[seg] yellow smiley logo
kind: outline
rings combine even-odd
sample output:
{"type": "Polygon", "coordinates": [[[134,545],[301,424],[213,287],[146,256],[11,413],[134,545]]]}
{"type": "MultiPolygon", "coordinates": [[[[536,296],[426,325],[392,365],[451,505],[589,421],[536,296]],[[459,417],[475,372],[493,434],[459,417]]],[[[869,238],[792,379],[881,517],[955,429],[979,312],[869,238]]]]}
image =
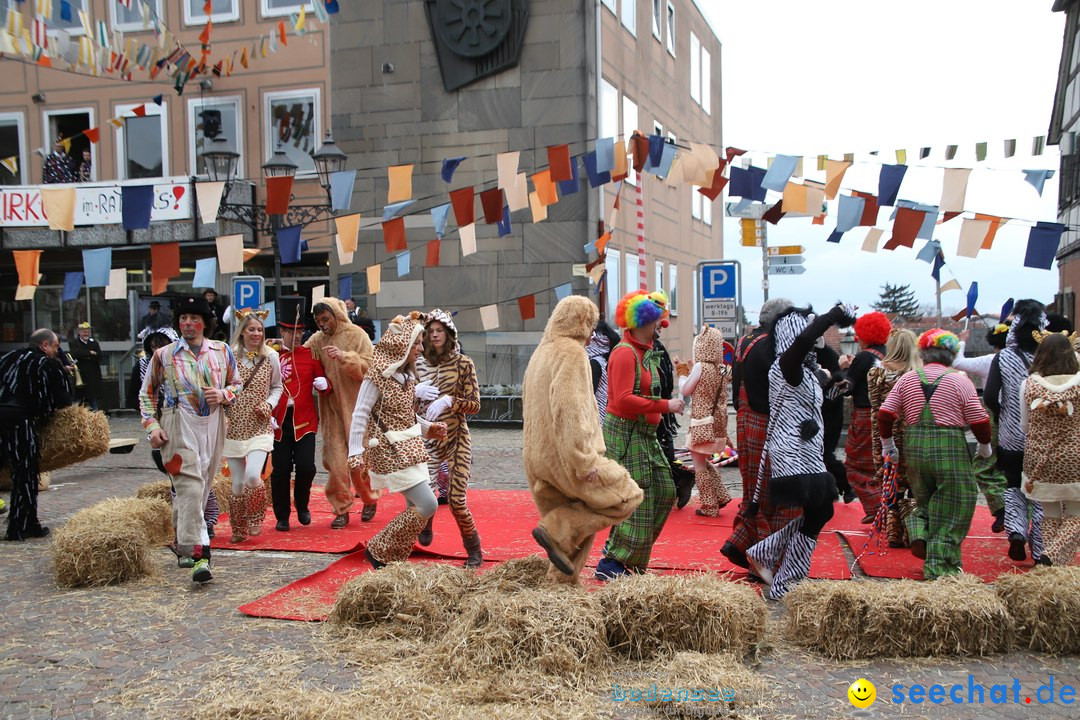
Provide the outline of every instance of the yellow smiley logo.
{"type": "Polygon", "coordinates": [[[848,697],[852,705],[857,708],[864,709],[869,707],[876,701],[876,689],[874,685],[863,677],[852,683],[848,690],[848,697]]]}

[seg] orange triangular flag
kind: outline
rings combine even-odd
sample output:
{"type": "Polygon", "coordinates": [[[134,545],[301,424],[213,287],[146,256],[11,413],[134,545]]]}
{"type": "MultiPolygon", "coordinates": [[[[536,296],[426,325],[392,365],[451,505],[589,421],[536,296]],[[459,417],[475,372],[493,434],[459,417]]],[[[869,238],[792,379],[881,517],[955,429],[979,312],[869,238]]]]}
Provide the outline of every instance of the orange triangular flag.
{"type": "Polygon", "coordinates": [[[206,45],[210,44],[211,35],[212,29],[212,21],[208,20],[202,32],[198,37],[201,44],[206,45]]]}
{"type": "Polygon", "coordinates": [[[247,47],[245,46],[242,50],[240,59],[240,63],[244,69],[248,69],[248,64],[247,47]]]}
{"type": "Polygon", "coordinates": [[[976,213],[975,220],[985,220],[991,222],[990,228],[987,232],[980,249],[985,250],[991,249],[993,241],[999,228],[1008,221],[1008,218],[976,213]]]}
{"type": "Polygon", "coordinates": [[[83,133],[88,139],[91,143],[95,144],[99,142],[100,136],[100,128],[96,127],[85,130],[83,133]]]}
{"type": "Polygon", "coordinates": [[[133,110],[134,115],[138,117],[144,117],[146,114],[145,104],[135,107],[133,110]]]}
{"type": "Polygon", "coordinates": [[[284,21],[279,21],[278,26],[279,38],[282,45],[287,45],[286,29],[284,21]]]}
{"type": "Polygon", "coordinates": [[[605,251],[606,247],[609,242],[611,238],[611,232],[606,232],[596,241],[596,247],[598,254],[603,255],[605,251]]]}

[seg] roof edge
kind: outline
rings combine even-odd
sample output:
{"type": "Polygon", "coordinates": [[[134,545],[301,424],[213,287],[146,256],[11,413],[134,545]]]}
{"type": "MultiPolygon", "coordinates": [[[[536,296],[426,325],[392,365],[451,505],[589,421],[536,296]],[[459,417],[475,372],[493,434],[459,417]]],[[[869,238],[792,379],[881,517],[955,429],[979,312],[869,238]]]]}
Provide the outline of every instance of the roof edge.
{"type": "MultiPolygon", "coordinates": [[[[723,45],[718,28],[715,26],[710,18],[709,14],[705,12],[705,0],[692,0],[693,4],[704,19],[706,24],[713,34],[718,44],[723,45]]],[[[1056,0],[1056,2],[1068,2],[1072,0],[1056,0]]]]}

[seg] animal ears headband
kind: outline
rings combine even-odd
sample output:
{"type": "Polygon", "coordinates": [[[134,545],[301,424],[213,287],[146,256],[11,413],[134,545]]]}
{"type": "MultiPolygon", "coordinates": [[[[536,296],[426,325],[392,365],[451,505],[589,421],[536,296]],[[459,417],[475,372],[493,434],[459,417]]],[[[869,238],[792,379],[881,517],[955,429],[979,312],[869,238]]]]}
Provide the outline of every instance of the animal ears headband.
{"type": "Polygon", "coordinates": [[[1063,330],[1058,333],[1054,333],[1043,330],[1035,330],[1032,334],[1037,343],[1041,344],[1045,338],[1055,334],[1059,334],[1067,338],[1075,351],[1080,353],[1080,332],[1074,331],[1072,334],[1068,334],[1063,330]]]}
{"type": "Polygon", "coordinates": [[[246,308],[234,311],[235,319],[241,321],[250,315],[254,316],[263,323],[269,314],[269,310],[256,310],[252,308],[246,308]]]}

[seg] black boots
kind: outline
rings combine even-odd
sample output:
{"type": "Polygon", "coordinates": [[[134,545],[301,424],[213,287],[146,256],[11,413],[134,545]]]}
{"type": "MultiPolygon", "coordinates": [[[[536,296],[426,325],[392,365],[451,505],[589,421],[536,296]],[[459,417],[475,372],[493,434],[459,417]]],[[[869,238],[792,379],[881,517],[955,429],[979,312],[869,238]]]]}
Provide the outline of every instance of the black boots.
{"type": "Polygon", "coordinates": [[[424,547],[429,546],[433,541],[433,525],[434,515],[428,519],[424,528],[420,533],[417,539],[418,544],[424,547]]]}
{"type": "Polygon", "coordinates": [[[464,547],[468,554],[464,566],[467,569],[476,569],[481,567],[483,560],[480,537],[477,533],[467,538],[463,538],[464,547]]]}

